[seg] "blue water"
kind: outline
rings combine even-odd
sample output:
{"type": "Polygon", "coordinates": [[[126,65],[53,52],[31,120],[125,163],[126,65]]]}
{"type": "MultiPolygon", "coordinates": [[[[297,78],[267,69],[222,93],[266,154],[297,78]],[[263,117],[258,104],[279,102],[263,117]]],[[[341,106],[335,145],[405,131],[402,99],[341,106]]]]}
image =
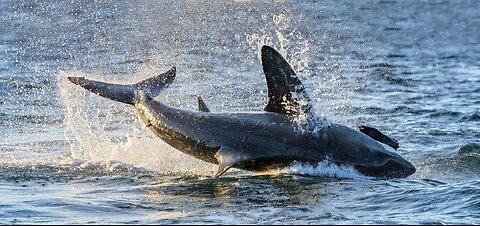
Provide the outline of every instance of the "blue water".
{"type": "Polygon", "coordinates": [[[0,224],[79,224],[154,223],[185,224],[189,223],[256,224],[480,224],[480,1],[283,1],[279,2],[241,1],[200,2],[196,1],[26,1],[0,0],[0,224]],[[68,83],[66,76],[83,76],[115,82],[137,81],[177,67],[177,81],[157,99],[181,108],[196,109],[196,95],[201,95],[212,111],[260,111],[266,102],[266,86],[257,54],[262,43],[281,49],[298,73],[313,100],[317,112],[330,120],[354,127],[358,124],[370,125],[397,139],[401,145],[398,152],[417,167],[417,172],[408,178],[381,180],[362,176],[351,169],[328,165],[302,166],[260,174],[237,170],[230,171],[221,179],[211,179],[216,167],[180,153],[157,138],[142,124],[133,110],[125,105],[94,96],[68,83]]]}

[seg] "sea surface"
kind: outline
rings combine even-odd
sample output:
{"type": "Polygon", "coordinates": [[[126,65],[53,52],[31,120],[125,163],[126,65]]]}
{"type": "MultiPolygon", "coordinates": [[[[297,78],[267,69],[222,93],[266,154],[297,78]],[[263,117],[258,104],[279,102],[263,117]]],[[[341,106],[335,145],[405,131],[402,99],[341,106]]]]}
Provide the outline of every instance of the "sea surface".
{"type": "Polygon", "coordinates": [[[74,1],[0,0],[0,224],[480,224],[480,1],[420,1],[380,0],[358,1],[159,1],[134,0],[74,1]],[[261,174],[232,169],[219,179],[211,179],[217,166],[199,161],[168,146],[145,127],[131,107],[93,95],[68,82],[66,76],[83,76],[110,82],[128,83],[147,78],[177,67],[177,81],[156,99],[173,106],[195,110],[197,95],[201,95],[212,111],[261,111],[266,103],[266,85],[259,57],[259,50],[263,44],[274,46],[291,62],[313,100],[317,114],[331,121],[354,127],[359,124],[373,126],[399,141],[398,153],[414,164],[418,172],[404,179],[377,179],[363,176],[349,167],[340,167],[324,162],[311,166],[297,166],[261,174]]]}

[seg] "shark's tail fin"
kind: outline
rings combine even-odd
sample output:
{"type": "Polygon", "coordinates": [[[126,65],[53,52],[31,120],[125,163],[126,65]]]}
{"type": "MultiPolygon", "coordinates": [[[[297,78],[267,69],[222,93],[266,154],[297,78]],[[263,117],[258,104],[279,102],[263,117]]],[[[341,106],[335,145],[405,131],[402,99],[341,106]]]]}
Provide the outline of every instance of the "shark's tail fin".
{"type": "Polygon", "coordinates": [[[157,76],[146,79],[134,84],[123,85],[121,84],[114,84],[102,82],[86,79],[83,77],[67,77],[73,83],[79,85],[88,90],[96,94],[109,99],[129,104],[134,104],[136,100],[136,94],[135,94],[137,90],[142,90],[151,97],[157,96],[160,92],[174,81],[176,73],[176,68],[174,67],[166,72],[157,76]]]}

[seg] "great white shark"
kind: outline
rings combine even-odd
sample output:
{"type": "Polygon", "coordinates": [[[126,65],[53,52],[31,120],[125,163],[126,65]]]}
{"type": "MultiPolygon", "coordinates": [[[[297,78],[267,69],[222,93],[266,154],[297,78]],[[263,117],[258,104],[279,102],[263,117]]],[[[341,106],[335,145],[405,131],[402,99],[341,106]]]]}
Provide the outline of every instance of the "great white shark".
{"type": "Polygon", "coordinates": [[[372,127],[360,126],[356,129],[341,124],[331,123],[313,130],[300,128],[299,117],[309,124],[317,122],[311,119],[314,115],[310,99],[303,85],[292,68],[282,55],[268,45],[261,48],[261,58],[268,89],[268,101],[263,111],[255,112],[211,112],[202,99],[198,99],[199,111],[182,109],[170,106],[153,98],[174,81],[176,74],[176,67],[160,75],[130,85],[114,84],[91,80],[83,77],[67,77],[70,81],[102,97],[132,105],[137,111],[145,125],[165,142],[180,151],[204,161],[218,165],[218,169],[214,177],[220,176],[232,167],[249,171],[266,171],[290,166],[294,164],[314,164],[326,160],[338,165],[352,166],[364,175],[382,178],[397,178],[406,177],[416,172],[415,167],[396,152],[398,142],[372,127]]]}

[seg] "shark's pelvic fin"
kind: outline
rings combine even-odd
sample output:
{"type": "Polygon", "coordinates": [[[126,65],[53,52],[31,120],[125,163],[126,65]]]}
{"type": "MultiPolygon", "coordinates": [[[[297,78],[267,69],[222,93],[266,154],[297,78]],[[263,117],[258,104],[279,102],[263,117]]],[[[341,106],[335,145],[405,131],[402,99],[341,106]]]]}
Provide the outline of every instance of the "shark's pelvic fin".
{"type": "Polygon", "coordinates": [[[263,70],[266,78],[268,89],[268,102],[264,110],[270,112],[274,112],[289,115],[298,115],[310,112],[312,108],[308,94],[306,92],[304,87],[296,74],[292,68],[282,55],[272,48],[268,46],[263,46],[261,51],[263,70]]]}
{"type": "Polygon", "coordinates": [[[224,174],[228,169],[249,159],[249,157],[242,152],[240,151],[236,151],[233,149],[229,147],[224,146],[219,149],[219,151],[213,156],[217,159],[218,163],[218,169],[215,175],[214,174],[214,178],[217,178],[224,174]]]}
{"type": "Polygon", "coordinates": [[[204,112],[210,112],[210,110],[205,103],[200,95],[198,95],[197,98],[197,102],[198,110],[204,112]]]}

